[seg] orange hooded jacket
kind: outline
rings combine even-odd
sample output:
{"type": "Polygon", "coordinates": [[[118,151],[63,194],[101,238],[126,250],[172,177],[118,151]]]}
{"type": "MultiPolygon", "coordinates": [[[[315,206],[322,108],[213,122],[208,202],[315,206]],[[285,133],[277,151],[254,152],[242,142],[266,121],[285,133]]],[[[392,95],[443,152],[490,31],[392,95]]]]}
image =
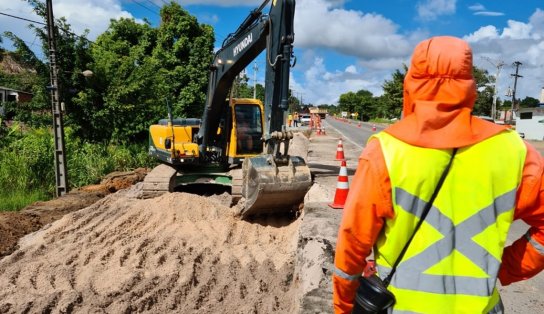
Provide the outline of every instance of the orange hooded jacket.
{"type": "MultiPolygon", "coordinates": [[[[471,112],[476,98],[476,88],[472,73],[472,51],[466,42],[454,37],[443,36],[430,38],[418,44],[413,53],[411,64],[404,80],[403,119],[384,131],[409,144],[421,147],[444,149],[472,145],[503,131],[507,128],[472,116],[471,112]]],[[[352,181],[338,235],[335,257],[335,267],[345,273],[353,275],[362,273],[366,265],[365,260],[369,255],[386,219],[394,218],[390,180],[379,141],[371,140],[361,154],[358,167],[352,181]]],[[[521,184],[518,190],[514,219],[521,219],[531,226],[528,232],[532,241],[536,241],[537,247],[529,243],[524,236],[505,249],[499,279],[503,285],[529,278],[544,269],[544,182],[544,160],[535,148],[526,142],[527,154],[521,184]]],[[[335,313],[351,313],[358,283],[333,275],[333,297],[335,313]]]]}

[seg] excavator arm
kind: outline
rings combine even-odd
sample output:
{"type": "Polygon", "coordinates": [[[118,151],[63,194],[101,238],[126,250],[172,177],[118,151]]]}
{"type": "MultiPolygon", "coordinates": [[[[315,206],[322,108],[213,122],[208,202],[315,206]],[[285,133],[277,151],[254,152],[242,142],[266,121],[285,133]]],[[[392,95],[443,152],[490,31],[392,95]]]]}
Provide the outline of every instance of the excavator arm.
{"type": "Polygon", "coordinates": [[[202,125],[197,136],[201,156],[209,156],[208,152],[213,151],[214,141],[222,119],[226,114],[225,100],[237,75],[262,53],[266,49],[265,108],[265,131],[264,138],[268,153],[279,152],[278,132],[282,132],[283,122],[283,116],[288,107],[289,76],[293,51],[294,32],[293,25],[295,6],[295,0],[274,0],[268,15],[263,14],[263,9],[269,4],[270,0],[265,0],[260,7],[252,11],[235,32],[231,34],[225,39],[221,48],[215,55],[211,66],[206,103],[202,120],[202,125]]]}
{"type": "Polygon", "coordinates": [[[197,136],[201,157],[213,156],[215,138],[222,119],[226,116],[225,100],[235,77],[261,53],[266,50],[265,98],[264,109],[265,121],[263,138],[265,142],[265,154],[245,159],[242,166],[241,192],[245,202],[240,214],[244,217],[297,210],[312,183],[310,171],[303,158],[288,155],[289,142],[293,137],[293,133],[286,130],[284,123],[284,114],[288,107],[289,77],[293,52],[295,0],[273,0],[268,16],[261,13],[271,0],[265,0],[260,7],[250,13],[238,29],[225,40],[221,49],[216,53],[212,65],[205,108],[201,127],[197,136]]]}

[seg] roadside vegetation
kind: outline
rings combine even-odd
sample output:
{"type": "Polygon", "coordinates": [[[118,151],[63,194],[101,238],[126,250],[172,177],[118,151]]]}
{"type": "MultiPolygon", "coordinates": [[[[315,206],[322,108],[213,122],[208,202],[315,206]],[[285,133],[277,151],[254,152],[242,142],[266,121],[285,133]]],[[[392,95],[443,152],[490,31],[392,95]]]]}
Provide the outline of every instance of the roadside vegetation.
{"type": "MultiPolygon", "coordinates": [[[[125,171],[140,167],[152,167],[157,163],[147,156],[147,133],[149,125],[167,116],[167,103],[171,105],[174,117],[200,117],[207,87],[208,67],[213,54],[214,34],[211,26],[200,23],[177,3],[172,2],[161,9],[161,22],[158,27],[124,18],[112,21],[108,29],[93,42],[74,34],[64,18],[56,18],[57,58],[60,99],[63,103],[65,140],[69,189],[99,182],[103,176],[113,171],[125,171]],[[81,75],[86,69],[94,72],[90,78],[81,75]]],[[[39,59],[26,42],[13,33],[5,32],[0,34],[0,86],[32,93],[31,102],[6,102],[1,104],[0,119],[0,210],[17,210],[35,201],[49,199],[55,196],[54,138],[53,138],[50,94],[47,89],[50,79],[48,60],[39,59]],[[2,49],[2,37],[7,38],[14,44],[15,52],[2,49]]],[[[41,43],[43,55],[47,57],[49,53],[46,29],[40,25],[30,25],[41,43]]],[[[26,0],[46,23],[45,6],[43,1],[26,0]]]]}
{"type": "MultiPolygon", "coordinates": [[[[17,210],[33,202],[52,198],[55,194],[55,178],[52,131],[47,128],[34,128],[24,129],[21,124],[15,123],[8,128],[4,126],[1,130],[2,135],[0,143],[0,210],[17,210]]],[[[119,145],[96,143],[85,143],[75,136],[71,129],[67,128],[65,137],[69,185],[71,189],[99,182],[103,176],[113,171],[126,171],[141,167],[151,167],[156,163],[148,157],[144,146],[133,144],[119,145]]]]}

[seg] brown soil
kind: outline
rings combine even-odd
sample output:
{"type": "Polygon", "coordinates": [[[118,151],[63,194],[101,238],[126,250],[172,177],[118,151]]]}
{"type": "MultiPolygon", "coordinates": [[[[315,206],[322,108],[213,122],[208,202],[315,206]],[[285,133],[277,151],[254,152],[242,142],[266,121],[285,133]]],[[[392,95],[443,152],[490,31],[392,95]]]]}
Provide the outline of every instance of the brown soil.
{"type": "MultiPolygon", "coordinates": [[[[0,277],[0,313],[34,313],[38,312],[71,313],[120,313],[135,312],[158,313],[294,313],[300,306],[300,284],[295,266],[297,246],[302,218],[272,217],[251,221],[244,221],[235,217],[236,209],[229,207],[231,199],[229,194],[205,197],[184,193],[169,193],[153,199],[140,199],[141,183],[134,184],[146,176],[145,171],[126,181],[127,175],[111,175],[99,185],[80,189],[53,201],[35,204],[18,213],[5,213],[0,215],[0,277]],[[126,184],[127,189],[120,189],[121,181],[126,184]]],[[[300,156],[306,154],[308,142],[297,136],[294,147],[298,147],[300,156]]]]}

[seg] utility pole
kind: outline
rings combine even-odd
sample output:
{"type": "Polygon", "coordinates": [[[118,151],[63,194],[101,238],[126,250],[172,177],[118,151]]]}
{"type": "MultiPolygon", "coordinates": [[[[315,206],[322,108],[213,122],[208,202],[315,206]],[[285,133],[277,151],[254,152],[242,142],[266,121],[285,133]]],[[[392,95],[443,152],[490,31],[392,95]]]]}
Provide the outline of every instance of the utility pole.
{"type": "Polygon", "coordinates": [[[511,110],[512,110],[511,114],[512,116],[512,120],[514,119],[513,114],[514,116],[514,109],[516,98],[515,94],[516,96],[517,81],[518,77],[524,77],[520,75],[518,75],[519,66],[523,64],[522,63],[518,61],[516,61],[512,64],[516,67],[516,70],[515,74],[511,74],[511,76],[514,76],[514,86],[512,94],[512,106],[511,110]]]}
{"type": "Polygon", "coordinates": [[[499,62],[494,62],[488,57],[483,57],[481,58],[483,58],[496,67],[497,71],[495,76],[495,80],[493,90],[494,88],[493,96],[493,100],[491,112],[491,116],[495,121],[496,117],[496,107],[498,90],[497,89],[499,78],[500,73],[501,69],[505,64],[502,60],[497,61],[499,62]]]}
{"type": "Polygon", "coordinates": [[[257,62],[254,62],[254,68],[253,66],[254,74],[254,82],[253,86],[254,84],[253,98],[256,99],[256,87],[257,77],[257,73],[258,69],[257,62]]]}
{"type": "Polygon", "coordinates": [[[47,88],[50,89],[51,97],[53,121],[53,127],[55,148],[54,149],[56,185],[56,196],[58,197],[67,193],[68,189],[68,185],[66,161],[62,113],[59,95],[58,69],[56,61],[56,47],[54,21],[52,4],[52,0],[46,0],[47,20],[47,28],[50,68],[50,75],[51,85],[47,88]]]}

